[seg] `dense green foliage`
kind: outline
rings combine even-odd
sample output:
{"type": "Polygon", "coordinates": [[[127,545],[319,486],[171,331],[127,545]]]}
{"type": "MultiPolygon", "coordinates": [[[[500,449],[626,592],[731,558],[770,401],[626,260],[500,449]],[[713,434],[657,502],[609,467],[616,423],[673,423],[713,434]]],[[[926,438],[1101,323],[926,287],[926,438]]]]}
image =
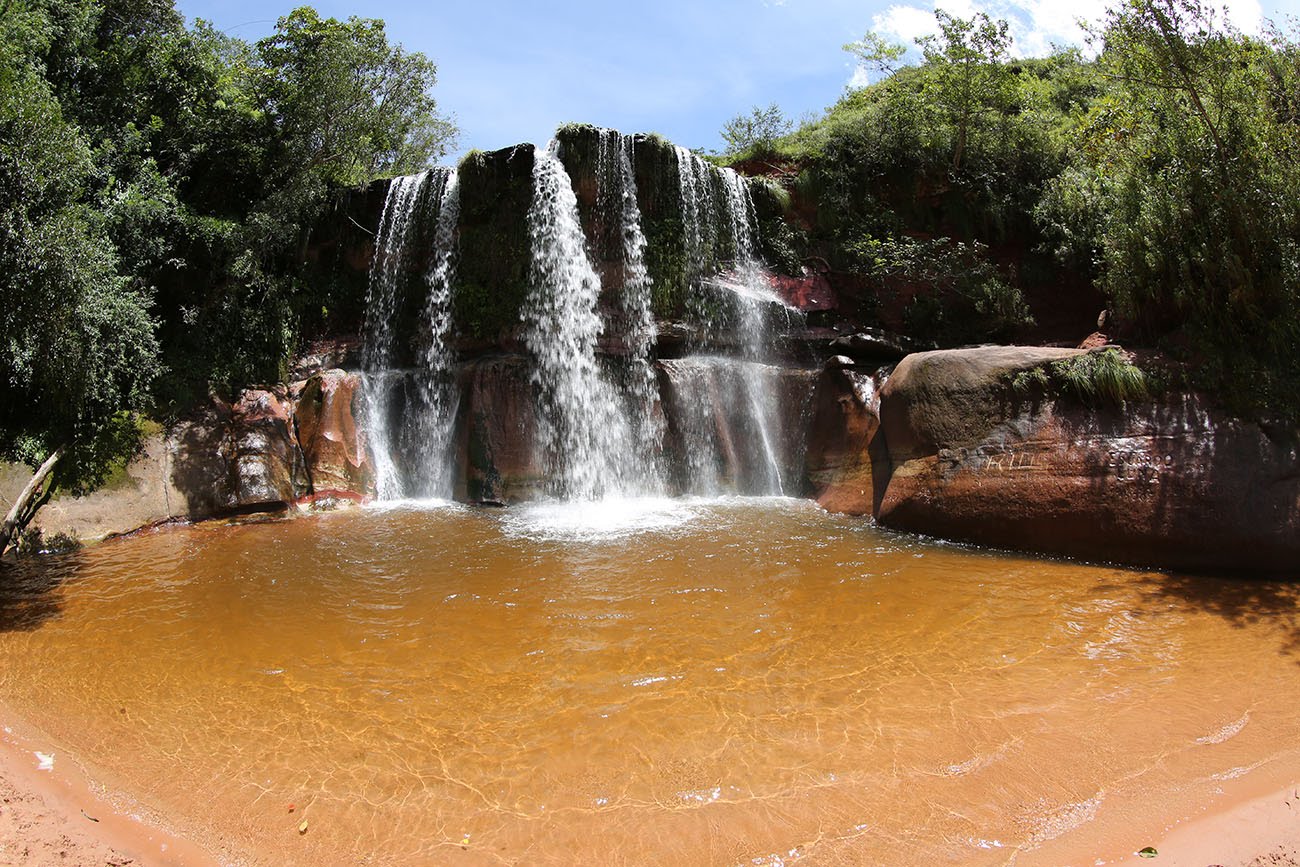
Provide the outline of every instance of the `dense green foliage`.
{"type": "MultiPolygon", "coordinates": [[[[1157,346],[1190,364],[1194,384],[1215,392],[1237,412],[1300,419],[1300,50],[1294,36],[1274,31],[1262,39],[1237,33],[1198,0],[1121,0],[1094,33],[1095,61],[1069,49],[1041,59],[1013,59],[1006,25],[980,15],[968,21],[939,12],[939,35],[921,42],[921,63],[896,69],[903,52],[874,33],[844,47],[867,68],[887,77],[868,87],[848,91],[823,117],[763,147],[762,161],[779,166],[795,198],[794,214],[810,227],[810,249],[836,271],[859,275],[882,292],[900,281],[908,285],[909,306],[901,318],[916,337],[946,346],[1023,334],[1026,295],[1037,313],[1070,306],[1063,287],[1093,284],[1108,297],[1123,340],[1157,346]]],[[[739,165],[760,155],[751,147],[728,155],[739,165]]],[[[1076,316],[1082,337],[1089,319],[1076,316]]]]}
{"type": "Polygon", "coordinates": [[[0,404],[5,414],[0,430],[0,448],[36,466],[58,442],[97,442],[120,410],[141,408],[157,366],[158,348],[145,294],[122,272],[111,236],[113,218],[105,213],[102,183],[92,147],[63,109],[36,56],[57,44],[57,32],[39,11],[12,6],[0,23],[0,328],[5,346],[0,358],[0,404]],[[51,430],[61,431],[52,443],[51,430]]]}
{"type": "MultiPolygon", "coordinates": [[[[785,177],[809,226],[811,252],[825,258],[834,270],[859,274],[879,288],[907,284],[908,307],[895,321],[923,341],[946,345],[1016,338],[1031,324],[1024,294],[1027,282],[1053,283],[1051,258],[1037,251],[1041,234],[1033,216],[1045,186],[1067,163],[1069,113],[1093,98],[1100,88],[1090,65],[1072,50],[1037,60],[1008,61],[1010,41],[1005,25],[980,16],[968,22],[939,13],[940,35],[924,42],[922,64],[902,67],[872,86],[850,91],[821,118],[774,142],[763,160],[786,167],[785,177]]],[[[887,71],[899,57],[898,47],[871,35],[845,49],[887,71]]],[[[731,155],[741,163],[758,155],[752,150],[731,155]]]]}
{"type": "Polygon", "coordinates": [[[1211,8],[1193,0],[1151,0],[1122,7],[1107,21],[1099,70],[1112,85],[1079,120],[1077,149],[1070,167],[1050,185],[1039,212],[1054,228],[1067,257],[1094,259],[1103,285],[1136,333],[1194,361],[1199,385],[1219,391],[1236,410],[1300,417],[1300,46],[1276,33],[1264,40],[1247,37],[1218,22],[1211,8]]]}
{"type": "Polygon", "coordinates": [[[1061,384],[1063,388],[1086,402],[1108,402],[1118,404],[1125,401],[1146,397],[1149,391],[1147,379],[1143,371],[1113,348],[1106,348],[1066,360],[1055,362],[1051,365],[1051,373],[1061,384]]]}
{"type": "Polygon", "coordinates": [[[444,154],[455,129],[437,113],[431,94],[436,69],[426,57],[389,44],[381,21],[325,19],[305,6],[280,20],[272,36],[252,44],[225,36],[202,21],[188,27],[170,0],[8,0],[0,5],[0,319],[6,345],[0,364],[0,452],[32,461],[59,444],[78,444],[86,460],[69,459],[79,478],[93,480],[105,443],[120,442],[123,410],[183,408],[210,387],[277,379],[295,343],[331,303],[327,288],[304,281],[302,270],[308,234],[336,189],[415,169],[444,154]]]}
{"type": "Polygon", "coordinates": [[[787,120],[777,104],[773,103],[766,107],[753,107],[749,114],[738,115],[725,123],[721,133],[723,140],[731,151],[755,150],[764,151],[771,149],[778,138],[790,132],[792,124],[787,120]]]}

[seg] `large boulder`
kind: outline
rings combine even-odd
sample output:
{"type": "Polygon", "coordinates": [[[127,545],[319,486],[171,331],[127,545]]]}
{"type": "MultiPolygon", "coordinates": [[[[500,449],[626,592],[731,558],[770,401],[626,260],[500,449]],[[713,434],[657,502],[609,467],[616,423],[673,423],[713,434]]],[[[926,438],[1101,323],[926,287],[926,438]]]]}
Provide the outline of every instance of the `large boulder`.
{"type": "Polygon", "coordinates": [[[1080,353],[1076,350],[996,347],[923,353],[906,357],[882,389],[880,415],[888,471],[877,473],[878,520],[889,527],[996,546],[1173,568],[1262,571],[1300,576],[1300,457],[1296,431],[1280,435],[1220,413],[1196,395],[1184,394],[1118,404],[1090,404],[1048,389],[1032,395],[1015,386],[1016,375],[1080,353]]]}
{"type": "Polygon", "coordinates": [[[178,513],[191,520],[245,512],[281,509],[294,502],[308,487],[290,424],[286,393],[282,390],[246,389],[230,404],[215,395],[173,428],[168,439],[171,484],[182,494],[185,503],[178,513]]]}
{"type": "Polygon", "coordinates": [[[282,390],[245,389],[231,407],[227,452],[229,482],[225,511],[243,511],[285,507],[307,492],[308,482],[303,461],[292,430],[286,396],[282,390]]]}
{"type": "MultiPolygon", "coordinates": [[[[37,513],[29,529],[39,530],[47,543],[62,538],[87,542],[127,533],[149,526],[189,517],[185,495],[175,486],[172,477],[174,439],[159,429],[146,434],[139,453],[123,467],[114,471],[103,486],[83,497],[59,491],[37,513]]],[[[25,465],[0,463],[0,496],[9,503],[31,479],[32,469],[25,465]]]]}
{"type": "Polygon", "coordinates": [[[913,353],[902,360],[882,389],[881,419],[891,460],[896,466],[913,458],[935,454],[941,448],[957,443],[980,442],[1010,417],[1016,400],[1010,385],[1015,375],[1082,354],[1080,350],[1036,347],[992,346],[980,348],[913,353]],[[884,411],[888,400],[891,412],[884,411]]]}
{"type": "Polygon", "coordinates": [[[314,374],[305,384],[297,403],[294,415],[298,441],[304,458],[313,496],[370,497],[374,491],[375,471],[364,428],[359,422],[364,406],[362,379],[359,374],[333,369],[314,374]]]}
{"type": "Polygon", "coordinates": [[[883,438],[876,440],[879,427],[879,377],[842,363],[850,360],[838,357],[831,360],[817,379],[812,401],[813,409],[807,433],[806,470],[812,497],[827,511],[856,515],[872,515],[874,510],[873,461],[887,459],[882,453],[883,438]]]}
{"type": "MultiPolygon", "coordinates": [[[[284,510],[307,490],[307,478],[290,423],[286,395],[281,389],[247,389],[232,404],[214,396],[166,431],[156,428],[147,432],[137,455],[110,474],[105,484],[82,497],[59,492],[37,513],[32,526],[48,540],[58,535],[90,542],[175,520],[193,521],[248,512],[284,510]]],[[[0,469],[0,492],[17,491],[30,475],[29,468],[4,467],[0,469]]]]}

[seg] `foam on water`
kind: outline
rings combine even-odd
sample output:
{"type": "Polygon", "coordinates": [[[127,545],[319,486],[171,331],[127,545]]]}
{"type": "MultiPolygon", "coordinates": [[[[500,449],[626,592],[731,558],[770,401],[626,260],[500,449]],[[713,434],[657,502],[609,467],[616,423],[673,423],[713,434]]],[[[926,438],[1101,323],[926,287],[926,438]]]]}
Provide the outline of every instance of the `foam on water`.
{"type": "Polygon", "coordinates": [[[562,541],[598,541],[624,538],[645,533],[661,533],[675,529],[693,520],[700,512],[700,505],[689,500],[666,498],[609,498],[600,500],[548,500],[515,506],[503,513],[501,524],[503,531],[509,536],[562,541]]]}
{"type": "Polygon", "coordinates": [[[400,498],[389,500],[374,500],[364,505],[367,510],[376,513],[383,513],[395,511],[430,511],[453,510],[466,511],[472,507],[455,501],[441,498],[400,498]]]}

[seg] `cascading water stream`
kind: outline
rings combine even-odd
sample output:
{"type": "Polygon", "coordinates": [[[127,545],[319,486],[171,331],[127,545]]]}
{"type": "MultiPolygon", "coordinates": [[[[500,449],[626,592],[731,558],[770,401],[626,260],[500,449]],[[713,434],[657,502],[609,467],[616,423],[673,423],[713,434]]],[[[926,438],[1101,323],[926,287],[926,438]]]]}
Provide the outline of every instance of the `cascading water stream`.
{"type": "Polygon", "coordinates": [[[658,333],[652,310],[652,284],[645,262],[646,239],[643,231],[633,165],[633,138],[611,130],[601,130],[598,157],[598,174],[603,186],[600,206],[617,221],[622,257],[622,290],[618,299],[618,328],[626,353],[617,369],[617,382],[625,402],[638,459],[635,468],[642,494],[662,494],[662,475],[658,466],[664,435],[662,416],[656,412],[658,387],[650,356],[658,333]]]}
{"type": "Polygon", "coordinates": [[[459,179],[455,168],[439,172],[441,184],[431,266],[426,277],[428,293],[423,315],[421,365],[416,372],[416,390],[411,421],[404,427],[406,452],[410,457],[411,490],[418,496],[449,499],[453,494],[454,478],[452,450],[454,424],[459,397],[454,375],[453,356],[449,343],[451,332],[452,295],[458,251],[457,232],[459,213],[459,179]]]}
{"type": "Polygon", "coordinates": [[[431,174],[426,172],[394,178],[390,183],[382,210],[368,286],[363,356],[366,384],[365,427],[376,473],[376,494],[379,499],[393,499],[401,496],[401,483],[392,455],[390,429],[391,399],[394,383],[394,323],[400,305],[412,250],[409,242],[420,195],[431,174]]]}
{"type": "Polygon", "coordinates": [[[533,172],[533,200],[527,217],[532,253],[529,291],[523,310],[525,343],[535,359],[534,379],[539,398],[538,445],[555,494],[568,499],[591,500],[605,496],[639,493],[648,475],[639,464],[633,433],[617,391],[603,374],[596,358],[596,345],[603,326],[597,307],[602,286],[588,255],[572,183],[558,155],[559,144],[553,141],[546,151],[536,151],[533,172]]]}
{"type": "Polygon", "coordinates": [[[781,495],[785,493],[776,445],[781,422],[777,409],[777,398],[770,385],[771,378],[761,365],[770,349],[771,339],[768,317],[772,305],[785,306],[772,290],[765,269],[755,251],[753,227],[757,222],[752,199],[745,181],[730,168],[722,171],[726,194],[726,212],[730,219],[735,248],[735,271],[740,286],[733,294],[739,337],[748,363],[742,367],[741,379],[763,456],[766,492],[781,495]]]}
{"type": "Polygon", "coordinates": [[[392,179],[385,199],[368,286],[363,362],[366,385],[365,430],[375,469],[376,498],[389,501],[411,495],[445,497],[451,494],[450,446],[456,399],[448,340],[450,325],[450,295],[455,272],[458,187],[455,169],[439,168],[392,179]],[[396,325],[412,291],[427,292],[422,329],[422,351],[418,353],[414,372],[399,368],[396,325]],[[415,278],[426,253],[420,242],[430,221],[436,226],[427,272],[415,278]],[[404,409],[399,419],[394,417],[398,407],[404,409]]]}
{"type": "Polygon", "coordinates": [[[756,214],[746,181],[731,169],[718,169],[681,147],[676,149],[690,310],[703,334],[701,352],[706,351],[707,342],[726,332],[734,335],[739,359],[697,354],[668,368],[683,394],[678,402],[683,446],[691,471],[686,485],[697,493],[716,493],[725,474],[719,468],[731,467],[732,484],[742,485],[751,493],[784,495],[786,486],[778,456],[783,435],[778,387],[778,371],[769,364],[772,338],[769,320],[776,309],[788,315],[788,309],[772,289],[756,249],[756,214]],[[714,276],[724,242],[730,242],[730,269],[714,276]]]}

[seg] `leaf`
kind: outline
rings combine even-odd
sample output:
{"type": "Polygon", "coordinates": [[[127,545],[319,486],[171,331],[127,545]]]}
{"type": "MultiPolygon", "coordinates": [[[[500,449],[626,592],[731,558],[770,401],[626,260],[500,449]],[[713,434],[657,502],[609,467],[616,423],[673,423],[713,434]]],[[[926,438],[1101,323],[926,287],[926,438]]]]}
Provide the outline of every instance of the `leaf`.
{"type": "Polygon", "coordinates": [[[1148,846],[1138,851],[1136,854],[1143,858],[1153,858],[1157,857],[1158,853],[1154,847],[1148,846]]]}

